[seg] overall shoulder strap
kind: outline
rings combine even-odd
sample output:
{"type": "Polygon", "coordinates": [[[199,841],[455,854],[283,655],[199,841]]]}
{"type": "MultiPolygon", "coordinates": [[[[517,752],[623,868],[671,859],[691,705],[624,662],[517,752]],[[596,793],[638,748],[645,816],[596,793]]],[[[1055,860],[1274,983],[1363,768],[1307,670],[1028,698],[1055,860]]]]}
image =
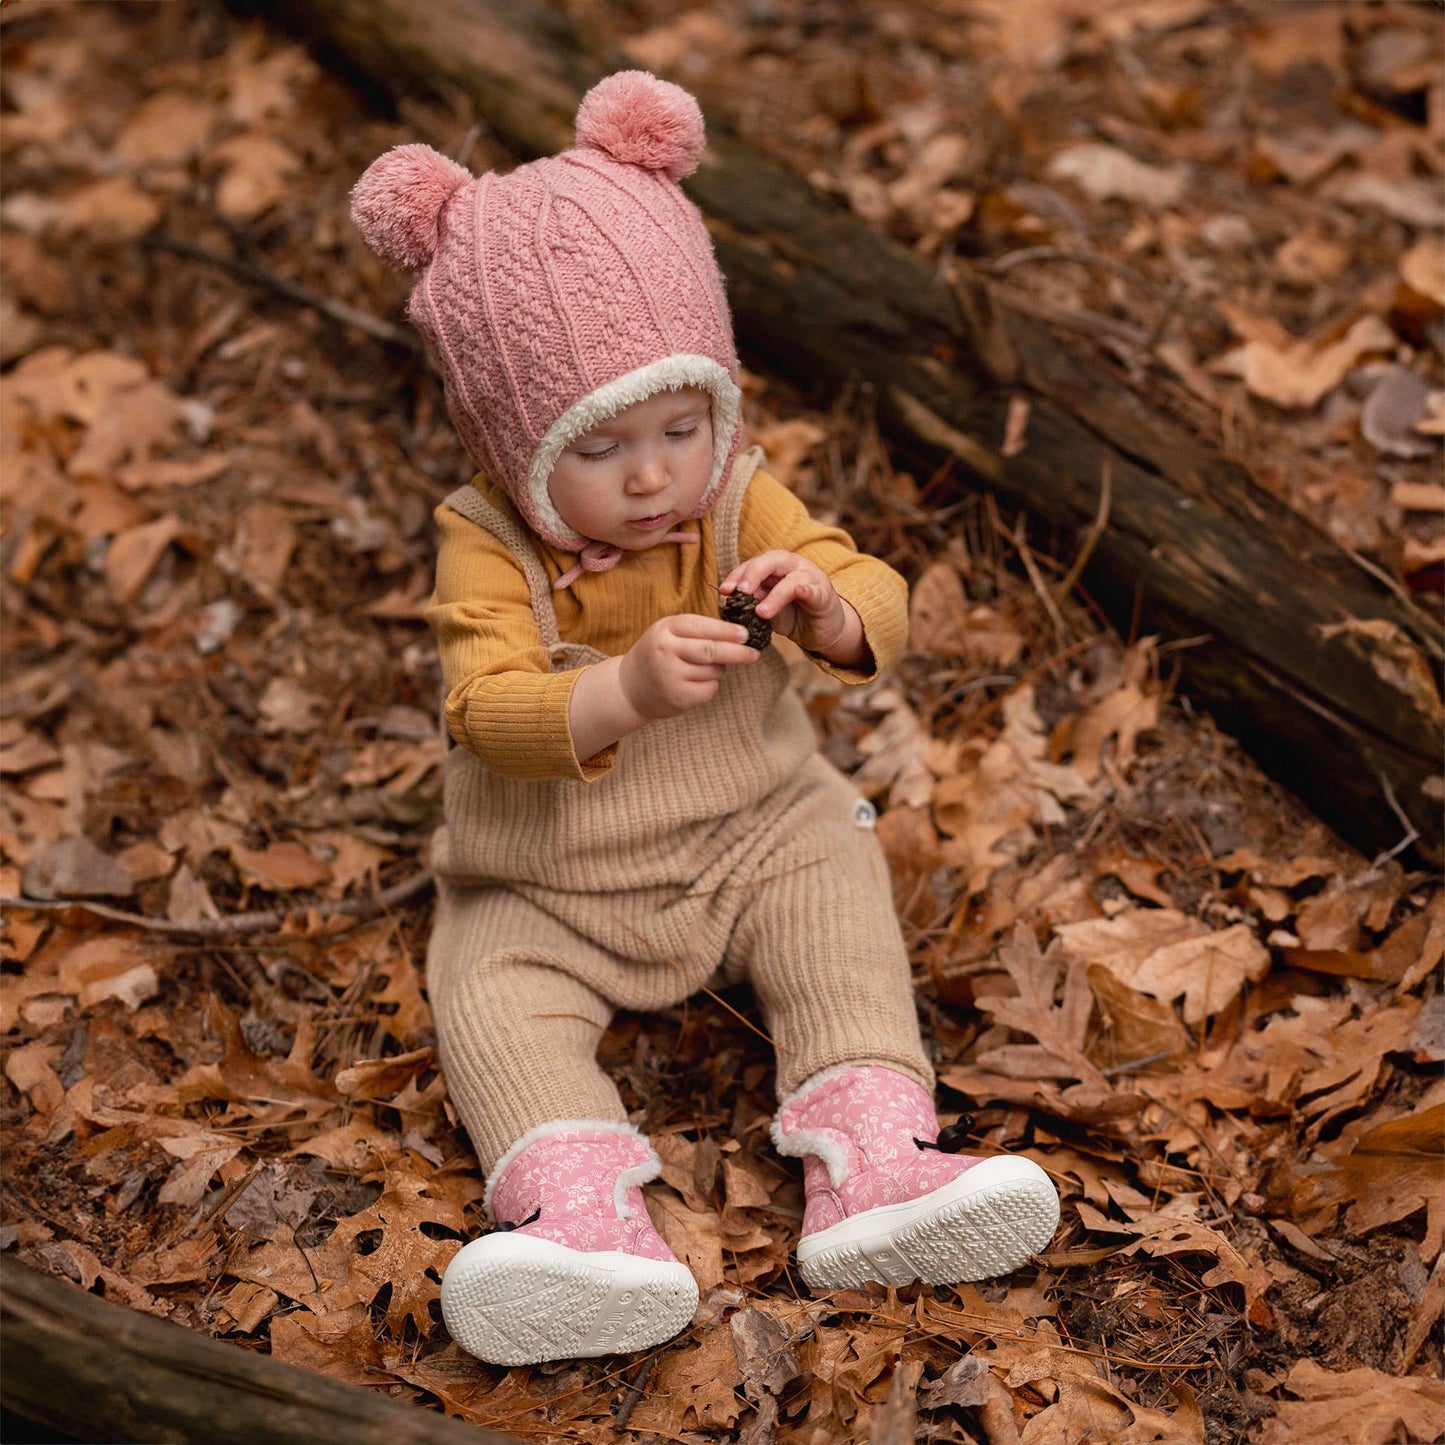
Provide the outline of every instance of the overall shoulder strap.
{"type": "Polygon", "coordinates": [[[535,620],[544,644],[550,654],[561,642],[552,596],[552,586],[527,530],[517,521],[489,503],[473,485],[465,485],[445,497],[445,504],[475,524],[490,532],[507,548],[523,571],[528,584],[535,620]]]}
{"type": "Polygon", "coordinates": [[[749,484],[764,460],[763,448],[755,446],[742,452],[735,458],[728,481],[713,511],[714,543],[719,582],[738,565],[738,535],[742,503],[749,484]]]}

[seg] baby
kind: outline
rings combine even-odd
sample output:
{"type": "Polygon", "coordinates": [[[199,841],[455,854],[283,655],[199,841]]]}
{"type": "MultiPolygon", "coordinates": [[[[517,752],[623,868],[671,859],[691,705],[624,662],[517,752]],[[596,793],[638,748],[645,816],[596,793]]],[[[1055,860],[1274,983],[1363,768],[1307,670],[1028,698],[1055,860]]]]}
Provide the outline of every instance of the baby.
{"type": "Polygon", "coordinates": [[[441,652],[449,736],[444,823],[432,845],[439,900],[426,971],[446,1084],[488,1178],[484,1204],[498,1227],[457,1252],[442,1283],[442,1312],[453,1338],[484,1361],[517,1364],[645,1349],[689,1326],[698,1288],[652,1226],[639,1187],[661,1169],[595,1055],[614,1010],[668,1008],[713,979],[750,982],[777,1052],[776,1148],[803,1161],[806,1206],[797,1263],[813,1288],[973,1280],[1010,1272],[1051,1239],[1058,1198],[1044,1171],[1024,1157],[971,1157],[942,1149],[906,955],[871,807],[817,751],[814,730],[775,648],[748,646],[748,627],[722,617],[720,599],[749,596],[760,619],[845,683],[867,682],[899,657],[907,636],[906,584],[838,529],[822,525],[741,446],[739,371],[723,283],[702,218],[676,183],[696,168],[704,146],[702,115],[686,91],[639,71],[602,80],[579,107],[576,148],[503,174],[475,176],[424,145],[399,146],[373,163],[352,193],[357,228],[383,259],[419,272],[409,308],[443,376],[450,413],[480,473],[436,511],[441,540],[430,620],[441,652]]]}

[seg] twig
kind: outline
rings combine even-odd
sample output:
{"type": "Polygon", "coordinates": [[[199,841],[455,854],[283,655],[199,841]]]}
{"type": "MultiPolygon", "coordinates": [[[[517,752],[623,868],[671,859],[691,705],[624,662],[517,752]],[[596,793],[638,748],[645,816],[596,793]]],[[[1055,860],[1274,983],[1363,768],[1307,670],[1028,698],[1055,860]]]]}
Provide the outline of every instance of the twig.
{"type": "Polygon", "coordinates": [[[1158,317],[1152,326],[1145,343],[1145,349],[1152,354],[1157,347],[1169,322],[1187,293],[1187,286],[1182,282],[1177,282],[1168,295],[1158,317]]]}
{"type": "Polygon", "coordinates": [[[277,931],[292,913],[303,910],[344,917],[353,922],[370,919],[419,895],[433,884],[431,870],[423,870],[371,897],[305,905],[304,908],[238,913],[215,919],[179,921],[132,913],[81,899],[41,900],[24,897],[0,897],[0,909],[12,908],[39,911],[57,911],[78,908],[109,920],[167,935],[221,939],[277,931]]]}
{"type": "Polygon", "coordinates": [[[1144,1069],[1151,1065],[1172,1058],[1172,1051],[1166,1050],[1122,1063],[1103,1068],[1099,1071],[1106,1077],[1111,1077],[1126,1073],[1144,1069]]]}
{"type": "Polygon", "coordinates": [[[1420,837],[1419,831],[1399,804],[1389,779],[1382,771],[1378,775],[1387,802],[1397,818],[1406,830],[1405,835],[1390,849],[1380,854],[1372,860],[1371,869],[1377,869],[1403,852],[1420,837]]]}
{"type": "Polygon", "coordinates": [[[341,324],[354,327],[388,344],[419,353],[424,348],[419,336],[356,308],[290,281],[251,263],[213,253],[161,233],[144,236],[141,243],[144,248],[163,251],[220,268],[247,282],[273,291],[300,305],[316,310],[341,324]]]}
{"type": "Polygon", "coordinates": [[[996,258],[984,268],[993,276],[1000,277],[1020,265],[1040,261],[1064,260],[1110,271],[1124,279],[1140,284],[1160,295],[1169,294],[1165,287],[1137,269],[1115,259],[1090,252],[1083,252],[1053,245],[1040,245],[1020,249],[996,258]]]}
{"type": "Polygon", "coordinates": [[[1437,660],[1445,660],[1445,652],[1438,635],[1425,626],[1419,608],[1410,592],[1392,575],[1353,549],[1344,546],[1343,551],[1357,566],[1380,582],[1400,601],[1405,604],[1405,611],[1399,615],[1399,624],[1403,630],[1407,630],[1421,646],[1427,648],[1437,660]]]}
{"type": "Polygon", "coordinates": [[[654,1353],[645,1360],[630,1383],[614,1415],[614,1430],[619,1434],[626,1430],[631,1414],[644,1393],[647,1385],[656,1369],[660,1357],[659,1353],[654,1353]]]}
{"type": "Polygon", "coordinates": [[[1066,600],[1079,580],[1107,525],[1110,510],[1112,487],[1112,458],[1106,455],[1103,460],[1101,468],[1099,500],[1095,518],[1086,532],[1077,554],[1068,572],[1055,589],[1055,598],[1061,604],[1066,600]]]}
{"type": "Polygon", "coordinates": [[[1040,572],[1026,541],[1026,517],[1021,513],[1011,538],[1023,562],[1030,580],[1045,607],[1059,637],[1064,637],[1067,632],[1066,624],[1053,595],[1049,590],[1040,572]]]}
{"type": "Polygon", "coordinates": [[[999,284],[998,289],[1010,308],[1038,320],[1088,335],[1107,335],[1144,350],[1149,336],[1138,328],[1106,314],[1082,308],[1066,308],[1043,301],[1013,287],[999,284]]]}

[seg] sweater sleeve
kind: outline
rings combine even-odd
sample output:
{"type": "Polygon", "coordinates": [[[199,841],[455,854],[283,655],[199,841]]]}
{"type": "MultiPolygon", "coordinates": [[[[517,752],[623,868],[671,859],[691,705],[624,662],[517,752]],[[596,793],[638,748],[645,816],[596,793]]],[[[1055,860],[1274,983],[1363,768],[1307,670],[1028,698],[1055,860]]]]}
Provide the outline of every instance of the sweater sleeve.
{"type": "Polygon", "coordinates": [[[744,497],[739,524],[739,561],[777,547],[811,559],[830,578],[837,593],[855,609],[862,623],[865,642],[871,655],[852,668],[841,667],[814,653],[808,653],[822,670],[848,684],[870,681],[897,661],[906,647],[908,626],[906,582],[896,571],[878,559],[859,552],[846,531],[820,523],[810,516],[802,502],[778,481],[761,470],[755,474],[744,497]]]}
{"type": "Polygon", "coordinates": [[[500,540],[443,504],[434,513],[440,536],[435,589],[425,616],[437,640],[443,675],[446,725],[450,736],[500,776],[530,780],[569,778],[593,781],[609,772],[616,754],[616,744],[585,760],[577,759],[569,724],[570,698],[581,669],[557,673],[550,670],[548,653],[534,619],[525,574],[500,540]]]}

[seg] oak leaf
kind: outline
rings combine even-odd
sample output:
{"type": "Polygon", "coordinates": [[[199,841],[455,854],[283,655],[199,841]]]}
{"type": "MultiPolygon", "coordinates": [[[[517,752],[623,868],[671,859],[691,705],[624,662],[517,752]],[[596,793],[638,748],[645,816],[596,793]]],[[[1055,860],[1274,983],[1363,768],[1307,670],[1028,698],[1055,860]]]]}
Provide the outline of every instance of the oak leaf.
{"type": "Polygon", "coordinates": [[[980,996],[978,1006],[992,1014],[996,1021],[1036,1038],[1037,1045],[1006,1045],[979,1055],[979,1065],[1018,1078],[1075,1078],[1108,1090],[1108,1081],[1083,1052],[1093,1003],[1085,965],[1075,961],[1064,970],[1062,995],[1056,1004],[1055,995],[1060,979],[1061,950],[1056,941],[1042,954],[1030,928],[1019,922],[1009,942],[1002,945],[998,956],[1019,989],[1016,997],[980,996]]]}
{"type": "Polygon", "coordinates": [[[1329,1440],[1341,1445],[1384,1445],[1398,1439],[1426,1441],[1439,1440],[1441,1422],[1445,1417],[1445,1383],[1421,1376],[1395,1377],[1365,1366],[1341,1373],[1328,1371],[1309,1358],[1296,1361],[1282,1387],[1296,1398],[1277,1401],[1275,1415],[1264,1423],[1258,1437],[1259,1445],[1301,1445],[1305,1442],[1329,1440]]]}

